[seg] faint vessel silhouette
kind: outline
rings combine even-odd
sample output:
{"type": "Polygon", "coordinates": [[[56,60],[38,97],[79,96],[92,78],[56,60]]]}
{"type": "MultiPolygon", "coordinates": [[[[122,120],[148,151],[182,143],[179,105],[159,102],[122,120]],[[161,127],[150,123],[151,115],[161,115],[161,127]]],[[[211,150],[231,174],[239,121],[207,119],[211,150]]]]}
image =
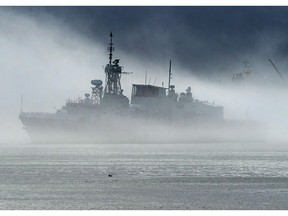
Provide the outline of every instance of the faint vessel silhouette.
{"type": "Polygon", "coordinates": [[[121,86],[121,75],[125,73],[119,63],[119,59],[113,60],[113,36],[110,32],[110,41],[108,49],[109,53],[109,61],[105,68],[106,79],[104,86],[102,81],[97,79],[90,81],[93,86],[91,95],[86,93],[84,99],[72,100],[68,100],[65,105],[55,113],[25,112],[21,111],[19,117],[30,137],[33,143],[182,143],[205,142],[260,141],[264,140],[267,132],[267,127],[261,123],[252,121],[228,121],[223,119],[223,107],[208,103],[207,101],[200,101],[192,97],[191,87],[187,88],[185,93],[183,92],[178,95],[175,91],[175,86],[170,84],[171,78],[171,62],[170,60],[169,71],[168,88],[153,85],[139,84],[132,84],[132,90],[131,103],[129,103],[129,99],[124,95],[121,86]]]}

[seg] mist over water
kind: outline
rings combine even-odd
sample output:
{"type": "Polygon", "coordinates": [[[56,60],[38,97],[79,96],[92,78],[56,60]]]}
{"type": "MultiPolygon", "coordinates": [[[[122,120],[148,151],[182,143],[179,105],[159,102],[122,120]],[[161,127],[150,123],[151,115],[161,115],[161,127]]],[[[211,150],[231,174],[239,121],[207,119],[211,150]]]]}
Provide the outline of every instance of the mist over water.
{"type": "Polygon", "coordinates": [[[0,57],[1,79],[1,96],[2,100],[1,105],[1,140],[6,140],[5,136],[14,139],[23,135],[23,131],[19,122],[18,116],[21,108],[21,95],[23,95],[23,111],[56,112],[55,108],[60,109],[69,97],[76,98],[83,95],[86,91],[90,91],[89,81],[96,75],[104,77],[102,72],[97,72],[96,68],[101,68],[104,57],[100,50],[106,50],[101,45],[97,45],[96,41],[87,41],[84,37],[80,38],[76,33],[66,28],[63,24],[52,19],[44,23],[25,15],[21,15],[1,7],[1,19],[0,23],[1,33],[0,37],[1,47],[0,57]]]}
{"type": "MultiPolygon", "coordinates": [[[[106,49],[108,38],[105,44],[85,35],[68,25],[61,19],[54,15],[44,12],[42,18],[17,11],[10,8],[1,8],[0,35],[1,50],[0,55],[0,66],[2,78],[1,105],[1,142],[11,140],[27,140],[26,132],[21,129],[22,125],[18,118],[21,107],[20,98],[23,94],[23,111],[54,112],[62,107],[67,99],[76,99],[91,91],[90,80],[95,79],[105,80],[103,66],[108,62],[108,54],[106,49]]],[[[279,56],[276,51],[283,41],[284,35],[278,32],[259,36],[255,50],[241,56],[240,52],[236,59],[240,62],[232,62],[228,70],[220,71],[218,67],[211,65],[204,75],[199,74],[194,68],[189,69],[185,64],[173,60],[174,53],[171,49],[171,55],[167,55],[168,51],[164,53],[160,62],[155,59],[147,60],[147,55],[144,59],[140,51],[138,56],[132,52],[128,52],[117,43],[124,34],[116,35],[114,40],[115,46],[114,58],[120,58],[120,64],[124,66],[124,71],[134,73],[122,76],[122,85],[125,96],[131,97],[131,83],[144,84],[145,74],[147,70],[147,83],[167,86],[168,78],[168,63],[172,57],[172,84],[176,86],[177,93],[183,92],[191,85],[193,97],[203,101],[208,101],[224,107],[224,115],[225,119],[247,120],[246,119],[266,122],[270,127],[268,139],[285,141],[287,137],[284,132],[287,126],[286,113],[288,104],[285,100],[287,92],[287,84],[282,82],[268,61],[271,56],[285,78],[287,66],[283,63],[286,58],[279,56]],[[231,79],[233,74],[242,72],[242,61],[249,59],[252,66],[252,74],[242,83],[233,83],[231,79]]],[[[108,35],[108,32],[98,31],[96,35],[108,35]]],[[[219,64],[227,59],[219,57],[219,64]]],[[[189,56],[188,51],[181,54],[189,56]]],[[[198,43],[194,37],[194,44],[198,43]]],[[[149,40],[153,41],[153,37],[149,40]]]]}

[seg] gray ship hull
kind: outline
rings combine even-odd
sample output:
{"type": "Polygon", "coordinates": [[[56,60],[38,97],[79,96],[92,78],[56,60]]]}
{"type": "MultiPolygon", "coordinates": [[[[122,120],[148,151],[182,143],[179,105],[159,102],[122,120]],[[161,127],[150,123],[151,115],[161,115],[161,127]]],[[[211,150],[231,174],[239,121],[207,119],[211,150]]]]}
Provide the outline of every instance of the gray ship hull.
{"type": "Polygon", "coordinates": [[[204,142],[208,143],[221,142],[264,142],[268,131],[268,127],[262,123],[251,121],[233,121],[199,122],[195,122],[167,124],[167,122],[161,122],[153,120],[125,119],[119,119],[113,123],[109,122],[109,127],[106,121],[99,120],[94,122],[85,121],[49,120],[21,119],[25,126],[26,125],[25,129],[29,135],[32,143],[114,143],[118,144],[125,143],[172,143],[195,143],[204,142]]]}

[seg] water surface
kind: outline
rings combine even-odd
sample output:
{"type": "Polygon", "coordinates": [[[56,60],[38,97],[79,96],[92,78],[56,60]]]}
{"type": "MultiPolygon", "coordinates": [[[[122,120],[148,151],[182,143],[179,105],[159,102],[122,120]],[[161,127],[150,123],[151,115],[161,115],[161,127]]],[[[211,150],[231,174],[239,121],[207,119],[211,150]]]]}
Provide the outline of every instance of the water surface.
{"type": "Polygon", "coordinates": [[[238,143],[213,144],[198,143],[200,144],[138,145],[64,145],[38,144],[1,145],[0,150],[0,209],[124,209],[287,209],[288,193],[288,148],[283,144],[256,143],[244,144],[238,143]]]}

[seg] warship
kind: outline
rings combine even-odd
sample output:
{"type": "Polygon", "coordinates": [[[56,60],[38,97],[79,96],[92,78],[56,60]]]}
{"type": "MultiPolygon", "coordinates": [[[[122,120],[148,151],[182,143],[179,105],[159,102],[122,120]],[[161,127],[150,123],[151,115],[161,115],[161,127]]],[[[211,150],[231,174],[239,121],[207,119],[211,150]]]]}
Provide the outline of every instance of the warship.
{"type": "Polygon", "coordinates": [[[19,117],[30,138],[32,143],[134,143],[184,143],[205,142],[262,141],[266,132],[266,127],[261,123],[253,121],[243,120],[224,120],[223,107],[203,101],[198,100],[192,97],[191,87],[187,87],[186,91],[179,94],[176,93],[174,85],[171,85],[171,62],[170,60],[168,75],[168,87],[143,84],[132,84],[132,90],[131,101],[124,94],[121,85],[121,76],[125,73],[119,63],[120,59],[113,59],[113,34],[110,32],[110,40],[108,48],[109,56],[109,61],[104,70],[106,76],[105,83],[98,79],[91,80],[92,90],[91,94],[85,94],[85,98],[76,100],[68,100],[65,105],[54,113],[26,112],[21,111],[19,117]]]}

